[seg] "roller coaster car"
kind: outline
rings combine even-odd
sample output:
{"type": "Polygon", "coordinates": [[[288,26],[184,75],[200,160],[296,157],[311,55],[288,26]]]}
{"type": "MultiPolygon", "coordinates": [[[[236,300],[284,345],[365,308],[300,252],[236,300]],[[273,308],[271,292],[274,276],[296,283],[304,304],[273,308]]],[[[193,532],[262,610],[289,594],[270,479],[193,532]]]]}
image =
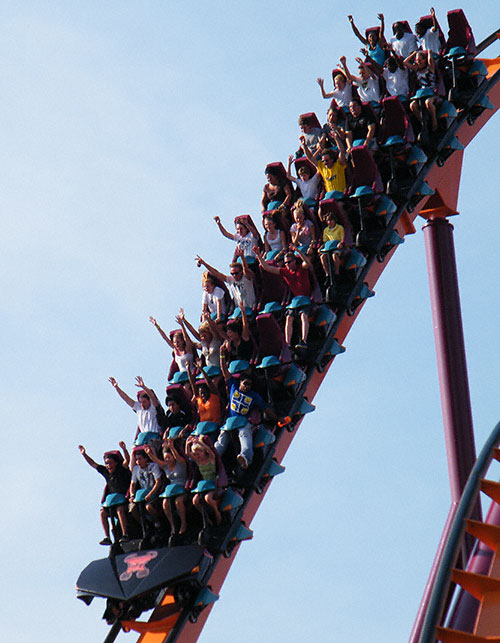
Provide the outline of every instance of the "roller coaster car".
{"type": "MultiPolygon", "coordinates": [[[[111,623],[116,620],[137,619],[141,613],[154,607],[161,590],[168,588],[178,589],[182,587],[186,596],[185,588],[189,587],[193,598],[202,586],[204,575],[213,559],[207,551],[198,545],[189,545],[170,549],[166,548],[152,549],[109,557],[91,562],[81,573],[76,583],[77,597],[89,605],[95,596],[109,599],[105,615],[106,620],[111,623]]],[[[189,600],[184,599],[179,607],[188,607],[189,600]]]]}
{"type": "Polygon", "coordinates": [[[432,29],[434,25],[434,20],[436,20],[438,35],[439,33],[440,49],[439,47],[440,52],[444,51],[446,44],[446,39],[440,25],[436,18],[429,14],[421,16],[419,20],[415,25],[417,34],[418,37],[420,35],[419,31],[419,27],[423,30],[427,31],[432,29]]]}
{"type": "Polygon", "coordinates": [[[305,113],[300,115],[299,120],[300,120],[304,123],[303,124],[313,128],[316,128],[321,129],[321,125],[315,113],[313,112],[308,112],[310,113],[305,113]]]}
{"type": "MultiPolygon", "coordinates": [[[[301,167],[306,167],[309,172],[311,177],[318,172],[316,168],[303,154],[302,148],[297,153],[297,157],[294,161],[293,160],[297,174],[301,167]]],[[[304,204],[313,214],[317,207],[317,200],[311,197],[308,197],[302,200],[304,204]]],[[[296,198],[302,198],[302,196],[299,188],[297,186],[296,191],[296,198]]]]}
{"type": "Polygon", "coordinates": [[[480,61],[474,61],[477,50],[471,28],[462,10],[448,11],[449,35],[445,49],[445,54],[443,60],[445,84],[448,90],[448,99],[459,109],[465,108],[468,102],[487,73],[486,66],[480,61]]]}
{"type": "Polygon", "coordinates": [[[294,164],[297,171],[302,167],[306,167],[310,172],[312,177],[316,172],[316,167],[304,156],[300,156],[294,160],[294,164]]]}
{"type": "Polygon", "coordinates": [[[449,27],[448,36],[445,49],[445,53],[456,47],[460,47],[464,49],[467,56],[473,59],[477,52],[475,41],[472,30],[462,9],[450,10],[447,14],[448,23],[449,27]]]}
{"type": "Polygon", "coordinates": [[[389,97],[382,100],[383,117],[379,140],[380,144],[378,165],[383,179],[386,185],[386,195],[393,197],[404,197],[413,183],[416,176],[428,158],[419,147],[414,144],[414,132],[406,111],[398,97],[389,97]]]}
{"type": "MultiPolygon", "coordinates": [[[[283,277],[279,274],[274,274],[266,271],[259,265],[261,287],[259,301],[259,307],[265,309],[268,304],[279,304],[282,308],[289,297],[289,289],[283,277]]],[[[268,260],[271,265],[275,266],[278,264],[273,260],[268,260]]],[[[268,312],[278,313],[278,310],[268,312]]]]}
{"type": "Polygon", "coordinates": [[[354,167],[354,171],[351,184],[347,191],[349,198],[357,204],[357,210],[360,224],[359,231],[356,237],[356,247],[366,252],[378,252],[381,240],[384,235],[389,219],[396,209],[394,202],[383,194],[383,182],[378,168],[369,149],[365,146],[351,148],[351,156],[354,167]]]}
{"type": "Polygon", "coordinates": [[[257,354],[258,361],[261,362],[264,357],[273,355],[278,356],[282,362],[287,362],[291,360],[290,351],[288,346],[285,341],[281,326],[275,318],[272,313],[263,313],[258,314],[256,321],[257,332],[260,339],[257,354]]]}
{"type": "Polygon", "coordinates": [[[283,162],[273,162],[268,164],[267,164],[265,169],[265,173],[271,173],[278,177],[279,181],[283,183],[289,183],[287,177],[287,173],[282,163],[283,162]]]}
{"type": "Polygon", "coordinates": [[[351,248],[343,261],[343,264],[339,274],[334,277],[327,288],[325,298],[325,302],[337,309],[346,307],[358,279],[367,261],[366,257],[355,248],[351,248]]]}
{"type": "Polygon", "coordinates": [[[362,283],[359,287],[357,287],[350,301],[347,306],[347,314],[350,316],[354,315],[357,309],[365,300],[374,296],[375,292],[370,289],[366,283],[362,283]]]}
{"type": "MultiPolygon", "coordinates": [[[[335,77],[340,74],[342,76],[343,76],[347,81],[345,72],[340,68],[336,67],[338,68],[333,68],[331,73],[334,86],[335,88],[335,77]]],[[[335,105],[337,108],[337,104],[335,100],[335,105]]]]}
{"type": "MultiPolygon", "coordinates": [[[[445,72],[446,84],[449,88],[448,93],[448,99],[459,109],[465,108],[481,83],[487,75],[488,71],[486,65],[480,60],[470,60],[465,51],[462,47],[454,47],[444,57],[445,72]]],[[[478,101],[477,108],[481,107],[480,101],[478,101]]],[[[478,114],[482,112],[484,110],[480,110],[478,114]]]]}

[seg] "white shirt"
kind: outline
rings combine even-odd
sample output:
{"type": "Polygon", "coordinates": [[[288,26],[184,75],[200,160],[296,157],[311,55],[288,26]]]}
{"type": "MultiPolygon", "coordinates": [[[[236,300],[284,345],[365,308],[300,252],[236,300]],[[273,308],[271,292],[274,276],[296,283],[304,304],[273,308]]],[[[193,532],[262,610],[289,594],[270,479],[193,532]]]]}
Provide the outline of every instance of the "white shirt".
{"type": "Polygon", "coordinates": [[[441,44],[440,36],[438,31],[433,31],[431,27],[431,29],[427,29],[426,33],[418,40],[421,50],[429,50],[437,54],[440,50],[442,45],[441,44]]]}
{"type": "Polygon", "coordinates": [[[379,84],[378,79],[371,77],[365,80],[357,76],[355,84],[358,89],[358,94],[360,99],[364,102],[380,102],[380,95],[379,84]]]}
{"type": "Polygon", "coordinates": [[[245,307],[252,308],[256,305],[256,298],[253,282],[249,279],[248,279],[243,275],[239,281],[236,281],[231,275],[227,280],[232,297],[237,306],[241,308],[241,302],[243,301],[245,307]]]}
{"type": "Polygon", "coordinates": [[[321,179],[320,175],[316,172],[309,180],[305,181],[299,178],[294,179],[298,186],[304,199],[309,198],[316,199],[318,192],[318,186],[321,179]]]}
{"type": "Polygon", "coordinates": [[[339,107],[344,107],[348,108],[350,102],[352,98],[352,84],[346,83],[345,89],[341,90],[334,88],[332,92],[332,96],[335,100],[339,107]]]}
{"type": "Polygon", "coordinates": [[[245,256],[250,256],[255,257],[255,253],[253,248],[257,243],[257,241],[253,235],[249,231],[246,236],[242,236],[237,233],[234,234],[234,240],[238,249],[242,249],[245,256]]]}
{"type": "Polygon", "coordinates": [[[409,93],[409,87],[408,70],[402,69],[398,67],[395,72],[391,72],[385,67],[382,73],[386,83],[387,90],[391,96],[403,96],[408,97],[409,93]]]}
{"type": "Polygon", "coordinates": [[[137,400],[132,408],[136,413],[138,417],[138,423],[140,432],[152,432],[159,433],[162,431],[158,425],[157,420],[156,407],[151,403],[148,409],[143,409],[140,403],[137,400]]]}
{"type": "Polygon", "coordinates": [[[215,287],[211,294],[204,290],[202,296],[202,308],[206,303],[210,313],[217,313],[217,302],[221,301],[221,313],[225,315],[224,290],[218,286],[215,287]]]}
{"type": "Polygon", "coordinates": [[[395,37],[395,36],[391,38],[391,44],[395,52],[404,59],[410,55],[414,51],[418,50],[418,43],[417,39],[415,35],[411,33],[405,32],[400,40],[395,37]]]}

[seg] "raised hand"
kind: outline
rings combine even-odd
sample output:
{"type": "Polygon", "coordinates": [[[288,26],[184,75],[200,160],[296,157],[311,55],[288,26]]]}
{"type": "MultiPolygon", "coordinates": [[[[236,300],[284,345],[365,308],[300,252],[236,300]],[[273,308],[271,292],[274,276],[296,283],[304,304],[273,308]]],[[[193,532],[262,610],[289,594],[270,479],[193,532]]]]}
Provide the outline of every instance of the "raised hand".
{"type": "Polygon", "coordinates": [[[116,388],[118,386],[117,382],[114,377],[109,377],[108,380],[112,385],[112,386],[116,388]]]}

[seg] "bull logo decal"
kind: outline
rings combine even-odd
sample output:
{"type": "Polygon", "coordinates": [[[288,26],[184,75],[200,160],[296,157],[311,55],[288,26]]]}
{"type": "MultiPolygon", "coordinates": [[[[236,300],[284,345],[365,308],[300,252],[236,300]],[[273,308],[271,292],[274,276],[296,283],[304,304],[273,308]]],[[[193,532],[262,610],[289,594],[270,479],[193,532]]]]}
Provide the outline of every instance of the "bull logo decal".
{"type": "Polygon", "coordinates": [[[124,560],[127,566],[126,570],[120,574],[119,581],[127,581],[131,579],[135,573],[137,579],[141,579],[146,577],[150,574],[150,570],[146,566],[149,561],[159,556],[157,551],[148,551],[146,552],[136,553],[126,556],[124,560]]]}

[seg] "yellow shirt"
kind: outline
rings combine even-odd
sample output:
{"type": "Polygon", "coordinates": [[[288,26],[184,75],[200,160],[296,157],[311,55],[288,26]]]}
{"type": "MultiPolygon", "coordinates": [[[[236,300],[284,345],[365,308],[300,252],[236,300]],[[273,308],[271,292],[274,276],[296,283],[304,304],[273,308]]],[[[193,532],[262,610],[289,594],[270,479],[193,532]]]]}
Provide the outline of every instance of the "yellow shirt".
{"type": "Polygon", "coordinates": [[[344,227],[339,224],[335,224],[334,228],[331,228],[328,226],[324,229],[322,239],[323,243],[330,241],[335,241],[342,242],[344,237],[344,227]]]}
{"type": "Polygon", "coordinates": [[[345,165],[341,165],[338,159],[331,168],[327,168],[322,161],[318,161],[317,168],[325,183],[325,189],[327,192],[336,191],[344,192],[346,187],[345,170],[345,165]]]}

